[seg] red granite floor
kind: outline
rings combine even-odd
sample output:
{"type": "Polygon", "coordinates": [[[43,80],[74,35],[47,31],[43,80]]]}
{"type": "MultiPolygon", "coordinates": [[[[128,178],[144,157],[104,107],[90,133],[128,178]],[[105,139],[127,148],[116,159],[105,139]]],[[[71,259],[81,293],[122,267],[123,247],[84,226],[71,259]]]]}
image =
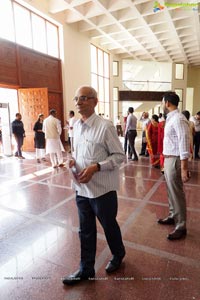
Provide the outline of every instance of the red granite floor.
{"type": "Polygon", "coordinates": [[[80,252],[78,234],[78,219],[74,193],[71,187],[71,180],[67,168],[51,169],[49,161],[38,165],[32,154],[26,154],[26,160],[19,160],[15,158],[0,158],[0,300],[135,300],[195,300],[200,299],[200,228],[199,224],[200,218],[200,161],[191,162],[192,177],[190,182],[185,185],[187,200],[188,223],[187,221],[188,235],[186,239],[178,241],[169,241],[165,238],[173,227],[157,225],[157,218],[166,216],[168,212],[167,197],[164,178],[159,170],[151,168],[148,158],[141,158],[136,162],[126,162],[120,169],[120,189],[118,193],[119,201],[118,221],[121,228],[127,253],[120,270],[114,274],[108,276],[104,269],[111,255],[107,246],[102,229],[98,223],[98,241],[96,259],[96,277],[94,281],[84,282],[72,287],[65,287],[62,283],[62,277],[69,274],[78,268],[80,252]]]}

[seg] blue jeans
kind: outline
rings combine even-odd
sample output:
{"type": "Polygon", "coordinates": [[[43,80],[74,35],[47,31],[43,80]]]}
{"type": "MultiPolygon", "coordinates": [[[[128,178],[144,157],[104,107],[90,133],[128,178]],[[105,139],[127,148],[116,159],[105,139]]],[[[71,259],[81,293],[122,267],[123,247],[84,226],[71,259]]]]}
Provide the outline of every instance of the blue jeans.
{"type": "Polygon", "coordinates": [[[76,201],[78,209],[80,227],[79,231],[79,235],[81,247],[81,253],[80,270],[85,273],[89,273],[94,271],[95,258],[96,252],[96,239],[97,235],[96,222],[96,217],[97,217],[104,230],[107,242],[112,254],[121,257],[123,257],[125,253],[124,245],[123,245],[121,233],[119,226],[116,220],[118,206],[117,201],[117,195],[116,191],[111,191],[99,197],[90,199],[82,196],[76,195],[76,201]]]}

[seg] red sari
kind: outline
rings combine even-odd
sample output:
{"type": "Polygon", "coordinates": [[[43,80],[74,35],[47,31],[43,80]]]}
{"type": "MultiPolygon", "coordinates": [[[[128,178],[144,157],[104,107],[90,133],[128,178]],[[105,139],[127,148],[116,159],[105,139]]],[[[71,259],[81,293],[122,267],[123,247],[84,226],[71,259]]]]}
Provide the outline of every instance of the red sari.
{"type": "Polygon", "coordinates": [[[149,123],[146,130],[147,148],[148,152],[150,156],[152,166],[156,167],[160,167],[160,156],[158,152],[158,125],[159,123],[153,120],[151,120],[151,123],[149,123]]]}

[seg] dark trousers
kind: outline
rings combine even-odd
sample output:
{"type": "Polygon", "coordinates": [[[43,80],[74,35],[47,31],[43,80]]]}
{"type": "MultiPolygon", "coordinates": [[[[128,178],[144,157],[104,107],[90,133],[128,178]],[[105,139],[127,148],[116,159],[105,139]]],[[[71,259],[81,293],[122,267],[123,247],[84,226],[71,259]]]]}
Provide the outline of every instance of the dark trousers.
{"type": "Polygon", "coordinates": [[[139,154],[145,155],[146,153],[146,149],[147,143],[143,141],[146,140],[146,133],[144,130],[142,133],[142,142],[141,153],[139,154]]]}
{"type": "Polygon", "coordinates": [[[22,152],[21,147],[22,149],[24,137],[22,136],[15,136],[15,138],[17,145],[17,149],[15,153],[15,156],[17,156],[21,157],[22,156],[22,152]]]}
{"type": "Polygon", "coordinates": [[[122,240],[121,232],[118,224],[116,220],[118,206],[117,201],[117,194],[114,190],[99,197],[90,199],[82,196],[76,195],[76,201],[78,209],[80,227],[79,231],[79,235],[81,247],[81,253],[80,270],[85,273],[91,273],[94,269],[96,250],[96,240],[97,236],[96,221],[96,217],[97,217],[104,230],[105,236],[110,249],[112,254],[119,256],[124,256],[125,252],[124,246],[122,240]]]}
{"type": "Polygon", "coordinates": [[[195,158],[198,158],[199,156],[200,142],[200,132],[195,132],[194,139],[194,146],[195,158]]]}
{"type": "Polygon", "coordinates": [[[137,135],[137,131],[135,130],[129,130],[128,133],[128,139],[132,154],[135,156],[133,157],[137,159],[138,157],[138,156],[135,149],[135,139],[137,135]]]}
{"type": "Polygon", "coordinates": [[[124,151],[126,155],[127,151],[127,147],[128,149],[128,155],[131,156],[132,156],[130,146],[128,143],[128,131],[125,135],[124,140],[124,151]]]}

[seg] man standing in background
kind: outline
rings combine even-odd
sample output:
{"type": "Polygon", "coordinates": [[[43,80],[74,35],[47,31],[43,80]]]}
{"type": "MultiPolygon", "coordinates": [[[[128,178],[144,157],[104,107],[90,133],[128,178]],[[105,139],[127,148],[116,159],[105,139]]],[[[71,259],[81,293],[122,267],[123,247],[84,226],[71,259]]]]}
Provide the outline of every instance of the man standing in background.
{"type": "Polygon", "coordinates": [[[128,115],[126,125],[125,135],[127,134],[128,139],[131,152],[131,156],[130,159],[131,159],[134,161],[138,161],[138,156],[135,149],[135,139],[137,135],[137,119],[135,115],[133,115],[134,110],[133,107],[129,107],[128,111],[128,115]],[[134,155],[134,158],[132,159],[132,155],[134,155]]]}
{"type": "Polygon", "coordinates": [[[183,238],[187,236],[186,219],[186,199],[183,184],[188,181],[190,177],[190,173],[188,170],[188,159],[190,155],[190,143],[188,122],[184,115],[178,111],[179,97],[175,92],[168,92],[164,94],[163,101],[163,108],[164,112],[167,116],[164,133],[163,152],[165,160],[164,161],[164,173],[167,187],[169,207],[169,213],[168,217],[158,220],[158,223],[164,225],[175,225],[175,229],[166,237],[170,240],[175,240],[183,238]]]}
{"type": "Polygon", "coordinates": [[[65,151],[60,139],[60,136],[62,131],[61,126],[61,122],[56,117],[56,111],[55,109],[51,109],[49,113],[49,115],[43,122],[43,129],[42,129],[45,134],[46,144],[46,154],[50,154],[50,158],[51,162],[53,168],[62,167],[64,166],[63,162],[63,158],[62,151],[65,151]]]}
{"type": "Polygon", "coordinates": [[[200,145],[200,111],[196,113],[196,115],[191,117],[190,120],[191,121],[194,123],[195,130],[194,141],[194,158],[196,159],[200,159],[199,153],[200,145]]]}
{"type": "Polygon", "coordinates": [[[20,113],[16,113],[16,118],[12,123],[12,132],[16,141],[16,146],[17,148],[15,152],[15,156],[19,158],[20,159],[24,159],[24,157],[22,155],[22,148],[25,135],[24,125],[22,121],[21,122],[22,117],[20,113]]]}
{"type": "Polygon", "coordinates": [[[74,149],[73,144],[74,132],[73,130],[75,121],[76,123],[75,115],[74,111],[70,110],[69,113],[69,119],[70,120],[66,121],[66,126],[67,124],[66,128],[68,129],[68,141],[70,148],[69,153],[73,152],[73,147],[74,149]]]}

